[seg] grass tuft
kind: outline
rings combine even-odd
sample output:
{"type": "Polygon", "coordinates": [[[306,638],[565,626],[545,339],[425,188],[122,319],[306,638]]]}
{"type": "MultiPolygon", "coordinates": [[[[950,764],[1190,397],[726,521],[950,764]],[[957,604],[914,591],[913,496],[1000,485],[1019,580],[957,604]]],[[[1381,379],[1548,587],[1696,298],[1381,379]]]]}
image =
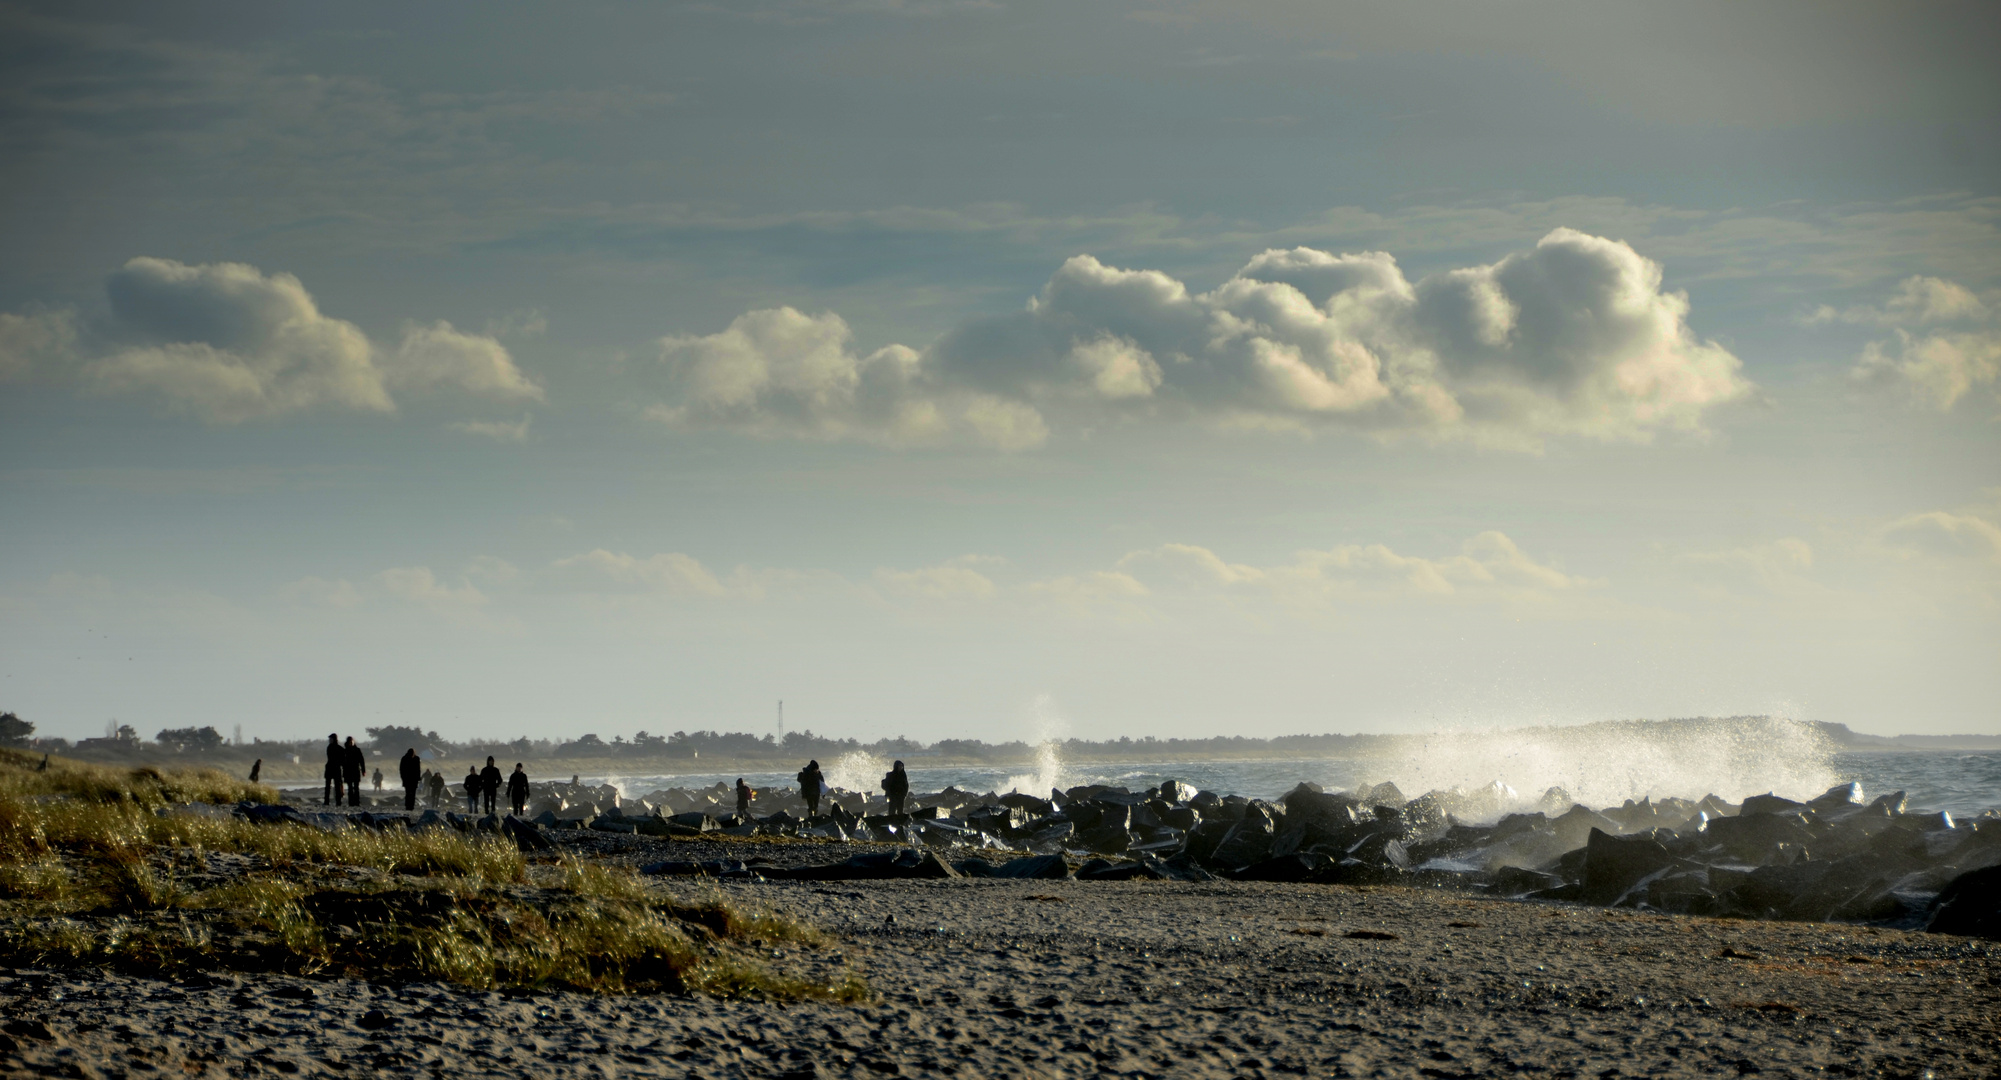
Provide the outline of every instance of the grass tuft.
{"type": "Polygon", "coordinates": [[[329,832],[291,823],[264,824],[176,807],[256,801],[264,791],[209,771],[185,773],[75,765],[0,754],[0,961],[20,965],[101,965],[146,974],[225,968],[387,979],[438,979],[476,988],[556,987],[605,993],[664,990],[774,999],[864,1000],[868,987],[850,971],[829,982],[773,972],[746,954],[749,946],[825,944],[821,933],[770,911],[744,911],[717,896],[683,901],[661,894],[631,870],[567,858],[533,873],[513,843],[496,835],[356,829],[329,832]],[[214,856],[239,857],[218,872],[214,856]]]}

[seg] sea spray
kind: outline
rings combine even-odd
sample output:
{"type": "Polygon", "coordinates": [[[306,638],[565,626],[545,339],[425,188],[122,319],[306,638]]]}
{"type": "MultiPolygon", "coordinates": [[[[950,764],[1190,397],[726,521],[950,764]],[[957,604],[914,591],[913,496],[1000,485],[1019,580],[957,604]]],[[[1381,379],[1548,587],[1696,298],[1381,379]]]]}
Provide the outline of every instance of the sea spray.
{"type": "Polygon", "coordinates": [[[1695,798],[1712,793],[1732,801],[1768,791],[1799,799],[1816,795],[1842,780],[1834,765],[1835,748],[1817,726],[1781,717],[1663,722],[1608,722],[1577,726],[1435,733],[1398,738],[1373,769],[1411,796],[1433,789],[1487,790],[1499,813],[1536,803],[1549,788],[1559,788],[1573,800],[1592,806],[1616,806],[1629,799],[1670,797],[1695,798]],[[1515,790],[1514,807],[1492,797],[1495,782],[1515,790]]]}
{"type": "Polygon", "coordinates": [[[1065,772],[1059,749],[1061,737],[1067,729],[1067,724],[1056,710],[1052,699],[1047,695],[1040,695],[1032,702],[1030,728],[1031,741],[1036,745],[1035,772],[1010,775],[1006,780],[1004,790],[1015,791],[1042,797],[1061,786],[1065,772]]]}
{"type": "Polygon", "coordinates": [[[877,791],[881,786],[881,778],[889,771],[891,763],[888,759],[864,750],[854,750],[834,759],[823,771],[828,787],[832,789],[859,792],[877,791]]]}

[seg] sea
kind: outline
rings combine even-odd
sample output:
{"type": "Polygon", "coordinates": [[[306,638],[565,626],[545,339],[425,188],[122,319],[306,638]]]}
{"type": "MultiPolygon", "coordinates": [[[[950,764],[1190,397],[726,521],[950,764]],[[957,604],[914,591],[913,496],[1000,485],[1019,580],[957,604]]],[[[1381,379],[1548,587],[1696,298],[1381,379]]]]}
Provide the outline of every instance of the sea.
{"type": "MultiPolygon", "coordinates": [[[[1861,750],[1832,746],[1803,724],[1741,725],[1728,736],[1667,731],[1648,733],[1550,728],[1525,731],[1451,732],[1403,738],[1394,752],[1363,756],[1191,761],[1065,761],[1058,742],[1045,742],[1030,765],[928,765],[917,759],[908,769],[914,793],[954,787],[975,793],[1019,791],[1046,797],[1051,790],[1098,783],[1138,790],[1173,778],[1203,790],[1273,800],[1306,781],[1330,791],[1353,790],[1391,781],[1409,798],[1434,790],[1485,791],[1498,812],[1533,806],[1553,787],[1574,801],[1598,808],[1644,798],[1719,796],[1731,802],[1766,792],[1803,800],[1850,781],[1860,784],[1867,799],[1902,790],[1911,808],[1969,817],[2001,808],[2001,751],[1861,750]]],[[[590,783],[610,784],[632,799],[663,789],[733,785],[739,775],[756,789],[791,786],[799,764],[783,772],[690,771],[671,774],[585,777],[590,783]]],[[[856,791],[879,790],[890,760],[857,751],[821,764],[831,786],[856,791]]]]}

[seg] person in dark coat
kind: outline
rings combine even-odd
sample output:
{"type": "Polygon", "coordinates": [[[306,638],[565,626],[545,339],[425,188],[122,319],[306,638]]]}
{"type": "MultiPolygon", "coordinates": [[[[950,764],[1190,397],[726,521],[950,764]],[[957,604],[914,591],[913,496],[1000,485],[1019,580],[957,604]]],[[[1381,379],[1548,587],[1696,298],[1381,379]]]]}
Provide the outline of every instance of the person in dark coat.
{"type": "Polygon", "coordinates": [[[751,803],[755,796],[754,790],[745,782],[744,778],[739,777],[736,782],[735,789],[737,812],[737,817],[740,824],[749,821],[751,803]]]}
{"type": "Polygon", "coordinates": [[[353,736],[349,736],[342,750],[344,755],[343,776],[347,786],[348,802],[351,807],[359,807],[361,803],[360,787],[363,774],[366,767],[366,754],[355,742],[353,736]]]}
{"type": "Polygon", "coordinates": [[[399,762],[399,772],[406,794],[406,811],[414,811],[419,787],[422,782],[424,772],[421,760],[414,748],[409,748],[399,762]]]}
{"type": "Polygon", "coordinates": [[[806,802],[810,816],[818,816],[818,807],[824,787],[824,777],[816,760],[809,760],[808,765],[797,774],[801,797],[806,802]]]}
{"type": "Polygon", "coordinates": [[[513,809],[513,814],[517,817],[523,816],[530,793],[530,782],[521,763],[517,763],[513,773],[508,777],[507,784],[508,796],[513,809]]]}
{"type": "Polygon", "coordinates": [[[477,813],[479,809],[479,802],[484,789],[484,782],[479,771],[474,766],[469,766],[469,770],[463,784],[464,791],[468,799],[468,807],[469,813],[477,813]]]}
{"type": "Polygon", "coordinates": [[[486,767],[479,772],[484,803],[484,812],[490,814],[495,813],[498,794],[502,785],[503,775],[495,763],[494,757],[488,756],[486,767]]]}
{"type": "Polygon", "coordinates": [[[889,803],[889,811],[893,816],[905,813],[905,804],[909,791],[909,781],[903,760],[896,760],[890,772],[883,777],[883,788],[889,803]]]}
{"type": "Polygon", "coordinates": [[[249,774],[248,779],[250,783],[258,783],[261,773],[262,760],[260,758],[255,760],[249,774]]]}
{"type": "Polygon", "coordinates": [[[429,774],[428,801],[431,808],[437,808],[442,806],[449,783],[443,777],[442,770],[434,770],[429,774]]]}
{"type": "Polygon", "coordinates": [[[323,775],[326,782],[323,794],[323,805],[341,806],[344,800],[343,771],[346,759],[337,734],[330,734],[326,752],[326,763],[323,775]]]}

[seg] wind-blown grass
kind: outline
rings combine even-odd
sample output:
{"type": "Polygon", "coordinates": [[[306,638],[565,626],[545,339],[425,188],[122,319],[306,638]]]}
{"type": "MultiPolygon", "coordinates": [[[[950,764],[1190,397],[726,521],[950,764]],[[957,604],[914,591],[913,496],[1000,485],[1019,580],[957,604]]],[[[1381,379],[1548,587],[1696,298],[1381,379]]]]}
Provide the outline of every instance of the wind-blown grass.
{"type": "Polygon", "coordinates": [[[745,954],[746,945],[822,945],[819,932],[772,913],[747,912],[718,898],[690,902],[661,894],[632,871],[569,859],[533,873],[514,844],[496,835],[356,829],[327,832],[291,823],[270,824],[173,809],[177,804],[275,800],[275,792],[215,774],[111,769],[35,759],[12,753],[0,755],[0,963],[104,966],[149,973],[227,968],[396,979],[438,979],[478,988],[556,986],[596,992],[693,991],[726,996],[859,1000],[868,990],[852,973],[824,981],[774,973],[745,954]],[[212,855],[237,856],[230,871],[217,873],[212,855]]]}

